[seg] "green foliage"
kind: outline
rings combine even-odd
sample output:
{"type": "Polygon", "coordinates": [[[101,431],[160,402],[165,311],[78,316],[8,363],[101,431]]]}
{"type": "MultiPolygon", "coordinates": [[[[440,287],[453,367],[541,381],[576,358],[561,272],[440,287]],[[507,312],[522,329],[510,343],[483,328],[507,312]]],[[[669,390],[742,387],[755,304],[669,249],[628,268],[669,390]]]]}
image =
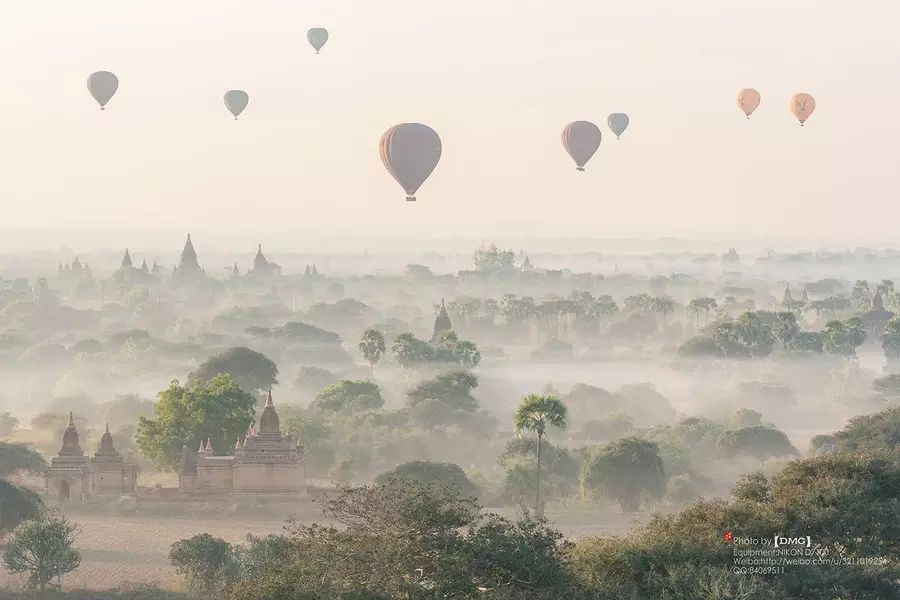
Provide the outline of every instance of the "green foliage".
{"type": "Polygon", "coordinates": [[[868,451],[877,452],[882,451],[897,452],[900,448],[900,407],[895,407],[872,415],[859,416],[852,418],[842,430],[829,437],[835,449],[843,451],[868,451]]]}
{"type": "Polygon", "coordinates": [[[557,598],[569,585],[565,562],[566,546],[559,533],[547,527],[544,521],[527,518],[515,522],[482,511],[472,499],[463,497],[458,490],[435,484],[419,485],[393,480],[381,485],[342,489],[337,496],[320,499],[325,517],[338,526],[292,524],[289,528],[290,565],[270,572],[258,580],[245,578],[232,588],[230,597],[235,600],[280,600],[284,599],[349,600],[464,598],[557,598]]]}
{"type": "Polygon", "coordinates": [[[623,435],[634,428],[634,424],[633,420],[628,414],[617,413],[603,419],[593,419],[586,421],[582,424],[580,438],[595,441],[607,441],[623,435]]]}
{"type": "Polygon", "coordinates": [[[397,335],[392,345],[392,349],[395,359],[405,370],[426,363],[432,359],[434,352],[430,346],[425,342],[417,338],[411,333],[405,333],[397,335]]]}
{"type": "Polygon", "coordinates": [[[499,250],[496,245],[492,244],[491,246],[477,249],[472,256],[477,270],[486,273],[495,273],[508,272],[514,269],[515,253],[511,250],[499,250]]]}
{"type": "Polygon", "coordinates": [[[44,508],[41,498],[34,491],[16,485],[4,479],[0,479],[0,538],[25,521],[36,518],[41,515],[44,508]]]}
{"type": "Polygon", "coordinates": [[[246,547],[234,547],[235,555],[239,561],[241,576],[255,580],[259,579],[271,572],[285,567],[289,564],[290,552],[290,542],[286,536],[271,534],[261,537],[248,534],[246,538],[246,547]]]}
{"type": "Polygon", "coordinates": [[[81,562],[81,556],[74,546],[75,537],[77,530],[76,526],[61,516],[48,515],[43,517],[27,521],[15,529],[8,541],[2,560],[3,564],[11,574],[26,574],[25,585],[31,589],[38,589],[43,592],[48,582],[77,569],[81,562]]]}
{"type": "Polygon", "coordinates": [[[189,589],[200,593],[210,598],[217,597],[224,588],[238,577],[240,565],[235,548],[223,539],[213,537],[206,532],[174,543],[170,549],[169,558],[177,573],[184,577],[189,589]]]}
{"type": "Polygon", "coordinates": [[[438,425],[449,425],[462,422],[466,416],[478,410],[479,403],[470,393],[479,384],[476,375],[465,372],[452,372],[439,375],[433,379],[421,382],[407,393],[407,404],[415,420],[430,429],[438,425]]]}
{"type": "Polygon", "coordinates": [[[686,358],[705,357],[724,357],[725,353],[717,340],[707,335],[700,335],[692,338],[683,343],[679,348],[677,352],[679,356],[686,358]]]}
{"type": "Polygon", "coordinates": [[[758,473],[741,479],[734,487],[735,500],[699,501],[676,515],[657,516],[649,524],[623,538],[582,538],[569,553],[569,564],[578,583],[601,599],[623,600],[642,598],[704,599],[731,600],[736,598],[804,600],[814,598],[853,598],[857,600],[880,600],[896,596],[900,567],[896,562],[900,508],[896,501],[900,479],[900,466],[877,456],[839,454],[794,461],[770,481],[758,473]],[[816,547],[849,561],[842,564],[802,566],[775,577],[744,577],[729,573],[733,562],[733,546],[722,540],[723,531],[732,531],[735,537],[810,536],[816,547]],[[853,564],[850,560],[861,557],[888,558],[885,565],[853,564]]]}
{"type": "Polygon", "coordinates": [[[457,464],[449,463],[422,461],[413,461],[399,465],[393,469],[378,476],[375,480],[375,484],[384,484],[391,480],[396,480],[412,482],[421,485],[426,485],[433,482],[454,487],[465,497],[478,498],[481,494],[481,490],[468,478],[463,470],[457,464]]]}
{"type": "Polygon", "coordinates": [[[866,333],[862,321],[855,317],[844,322],[835,320],[827,323],[823,333],[823,346],[826,352],[847,358],[856,358],[856,348],[865,341],[866,333]]]}
{"type": "Polygon", "coordinates": [[[242,389],[252,394],[259,390],[267,390],[277,383],[278,367],[264,355],[245,347],[235,347],[209,358],[204,362],[188,378],[195,379],[202,383],[207,383],[216,376],[222,374],[228,374],[235,383],[242,389]]]}
{"type": "Polygon", "coordinates": [[[592,451],[587,457],[582,467],[580,478],[582,493],[587,497],[597,498],[604,497],[616,500],[624,512],[634,512],[651,499],[659,499],[664,492],[667,478],[664,470],[659,448],[656,443],[636,437],[627,437],[609,443],[592,451]]]}
{"type": "Polygon", "coordinates": [[[184,444],[193,450],[207,439],[211,440],[215,453],[223,454],[234,446],[234,441],[247,432],[255,417],[255,401],[253,397],[235,384],[230,375],[222,374],[214,377],[206,383],[195,380],[182,387],[177,380],[158,394],[154,419],[139,418],[136,438],[140,453],[160,469],[169,470],[177,467],[184,444]]]}
{"type": "Polygon", "coordinates": [[[754,425],[726,431],[718,439],[717,444],[728,457],[743,455],[750,456],[762,461],[772,457],[796,456],[798,453],[784,433],[771,427],[762,425],[754,425]]]}
{"type": "Polygon", "coordinates": [[[0,442],[0,478],[4,478],[17,471],[24,471],[36,474],[43,474],[47,466],[46,460],[38,453],[24,444],[16,443],[0,442]]]}
{"type": "Polygon", "coordinates": [[[380,409],[384,403],[379,386],[370,381],[356,380],[343,380],[339,383],[329,386],[320,391],[315,397],[311,405],[314,410],[324,411],[345,414],[349,414],[380,409]]]}
{"type": "Polygon", "coordinates": [[[294,387],[301,390],[309,392],[317,392],[330,385],[338,383],[340,379],[337,375],[326,369],[313,366],[304,366],[299,369],[298,374],[294,382],[294,387]]]}
{"type": "Polygon", "coordinates": [[[375,329],[366,329],[363,333],[358,346],[360,351],[373,370],[386,350],[384,335],[379,331],[375,329]]]}
{"type": "Polygon", "coordinates": [[[894,317],[888,321],[880,338],[881,344],[886,356],[890,360],[896,360],[900,359],[900,318],[894,317]]]}
{"type": "Polygon", "coordinates": [[[744,357],[749,358],[759,358],[767,356],[773,349],[775,338],[771,327],[762,319],[758,313],[750,312],[744,312],[737,320],[721,322],[713,331],[713,340],[726,356],[732,358],[744,357]]]}
{"type": "Polygon", "coordinates": [[[548,424],[562,430],[567,426],[567,407],[556,396],[550,395],[529,394],[523,398],[514,416],[514,425],[517,431],[530,431],[535,433],[540,437],[544,437],[548,424]]]}
{"type": "Polygon", "coordinates": [[[18,419],[8,412],[2,412],[0,415],[0,436],[7,436],[11,435],[13,431],[19,423],[18,419]]]}

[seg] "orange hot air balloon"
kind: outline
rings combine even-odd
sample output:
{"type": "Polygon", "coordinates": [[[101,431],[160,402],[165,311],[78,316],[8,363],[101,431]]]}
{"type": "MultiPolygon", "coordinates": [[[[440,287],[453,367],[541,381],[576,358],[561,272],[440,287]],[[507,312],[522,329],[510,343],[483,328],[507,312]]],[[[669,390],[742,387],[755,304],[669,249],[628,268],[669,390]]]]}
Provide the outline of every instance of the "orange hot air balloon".
{"type": "Polygon", "coordinates": [[[791,110],[802,126],[814,111],[816,104],[815,100],[810,94],[804,93],[799,93],[794,95],[791,102],[791,110]]]}
{"type": "Polygon", "coordinates": [[[761,98],[760,93],[756,90],[751,88],[747,88],[741,90],[738,94],[737,99],[737,103],[748,119],[760,104],[761,98]]]}

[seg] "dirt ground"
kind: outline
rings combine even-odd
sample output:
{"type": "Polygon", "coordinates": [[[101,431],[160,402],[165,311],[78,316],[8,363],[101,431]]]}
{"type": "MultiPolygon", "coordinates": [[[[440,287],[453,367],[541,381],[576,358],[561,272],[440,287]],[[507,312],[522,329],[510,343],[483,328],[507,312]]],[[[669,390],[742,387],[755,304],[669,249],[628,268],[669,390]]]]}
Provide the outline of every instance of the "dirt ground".
{"type": "MultiPolygon", "coordinates": [[[[144,583],[157,585],[171,589],[180,589],[182,581],[168,562],[169,548],[175,541],[206,532],[234,543],[242,542],[248,533],[259,535],[283,532],[284,519],[280,516],[264,518],[235,515],[227,518],[184,516],[118,516],[90,514],[84,509],[71,509],[66,515],[80,527],[76,544],[82,555],[82,563],[78,570],[63,577],[63,589],[107,589],[127,583],[133,584],[144,583]]],[[[627,530],[635,521],[635,517],[612,512],[566,510],[564,515],[548,507],[548,518],[569,537],[620,533],[627,530]]],[[[294,513],[300,521],[311,522],[319,518],[318,508],[310,502],[294,513]]],[[[20,579],[0,569],[0,589],[19,589],[20,579]]],[[[637,515],[637,521],[644,521],[649,515],[637,515]]]]}

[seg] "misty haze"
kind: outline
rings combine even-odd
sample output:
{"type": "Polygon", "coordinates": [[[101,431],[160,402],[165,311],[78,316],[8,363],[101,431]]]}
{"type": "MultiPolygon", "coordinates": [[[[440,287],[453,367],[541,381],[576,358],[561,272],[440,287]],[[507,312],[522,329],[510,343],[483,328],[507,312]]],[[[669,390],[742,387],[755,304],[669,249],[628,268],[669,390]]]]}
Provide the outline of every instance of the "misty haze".
{"type": "Polygon", "coordinates": [[[0,208],[0,599],[125,600],[900,600],[900,250],[896,243],[899,120],[890,109],[900,98],[896,6],[869,0],[848,7],[810,1],[607,4],[582,1],[434,4],[406,0],[306,2],[36,0],[0,10],[0,46],[7,86],[0,115],[0,208]]]}

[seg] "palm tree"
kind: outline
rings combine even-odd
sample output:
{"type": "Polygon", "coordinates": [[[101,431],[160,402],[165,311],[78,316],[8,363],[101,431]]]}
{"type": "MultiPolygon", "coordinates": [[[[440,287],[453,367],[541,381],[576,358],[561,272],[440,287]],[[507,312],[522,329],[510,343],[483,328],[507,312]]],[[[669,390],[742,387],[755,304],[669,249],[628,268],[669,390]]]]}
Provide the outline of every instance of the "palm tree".
{"type": "Polygon", "coordinates": [[[369,364],[373,374],[375,366],[386,350],[385,340],[383,334],[376,329],[365,329],[363,333],[358,346],[365,359],[369,364]]]}
{"type": "Polygon", "coordinates": [[[514,416],[514,425],[516,430],[520,432],[525,430],[535,432],[537,436],[537,482],[535,494],[535,511],[539,516],[542,512],[541,499],[541,442],[546,433],[546,428],[548,424],[561,429],[565,428],[567,424],[567,407],[554,395],[530,394],[524,397],[514,416]]]}

